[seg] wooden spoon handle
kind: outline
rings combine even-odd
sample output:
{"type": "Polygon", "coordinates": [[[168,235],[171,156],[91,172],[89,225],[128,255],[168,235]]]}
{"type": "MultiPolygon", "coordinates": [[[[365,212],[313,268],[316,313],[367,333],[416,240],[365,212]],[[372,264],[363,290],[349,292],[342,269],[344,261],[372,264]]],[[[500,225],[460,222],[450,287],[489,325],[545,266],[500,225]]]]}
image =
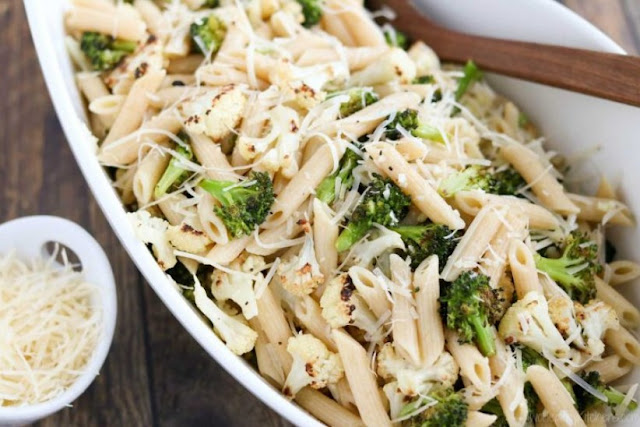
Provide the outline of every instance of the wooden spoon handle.
{"type": "Polygon", "coordinates": [[[443,29],[436,31],[411,23],[401,27],[414,37],[424,39],[438,54],[443,61],[464,62],[472,58],[481,69],[612,100],[640,107],[640,58],[636,57],[542,44],[502,40],[463,34],[443,29]]]}

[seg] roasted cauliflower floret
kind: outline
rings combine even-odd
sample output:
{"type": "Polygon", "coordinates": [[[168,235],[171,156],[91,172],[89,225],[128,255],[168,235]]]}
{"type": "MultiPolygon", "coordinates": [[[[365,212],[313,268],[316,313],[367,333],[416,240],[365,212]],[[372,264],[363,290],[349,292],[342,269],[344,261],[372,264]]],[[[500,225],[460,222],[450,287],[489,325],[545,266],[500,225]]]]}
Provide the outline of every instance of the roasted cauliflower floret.
{"type": "Polygon", "coordinates": [[[576,308],[576,317],[582,329],[582,334],[585,344],[584,350],[593,356],[598,356],[602,354],[605,346],[602,339],[607,330],[611,329],[615,330],[619,329],[620,325],[618,317],[614,309],[607,304],[599,300],[592,300],[587,305],[583,306],[578,303],[575,304],[576,308]]]}
{"type": "Polygon", "coordinates": [[[282,262],[278,267],[277,272],[282,286],[285,290],[294,295],[300,297],[311,294],[318,286],[324,282],[324,276],[321,271],[315,255],[314,243],[310,228],[307,223],[307,229],[305,233],[305,242],[302,247],[299,254],[289,259],[282,262]]]}
{"type": "Polygon", "coordinates": [[[277,136],[275,140],[275,146],[266,151],[259,164],[268,171],[275,173],[280,171],[284,177],[291,178],[296,174],[299,168],[297,158],[297,154],[300,146],[299,117],[295,110],[281,106],[276,106],[271,112],[271,125],[277,129],[277,136]]]}
{"type": "Polygon", "coordinates": [[[250,319],[256,316],[258,312],[256,297],[254,290],[255,282],[264,279],[260,272],[266,265],[262,257],[254,255],[248,255],[248,256],[237,259],[229,265],[229,268],[237,271],[237,273],[230,273],[215,269],[211,276],[212,281],[211,288],[212,295],[219,301],[231,300],[240,307],[245,318],[250,319]]]}
{"type": "Polygon", "coordinates": [[[220,141],[231,134],[232,130],[238,126],[241,120],[247,98],[244,92],[245,88],[241,85],[230,85],[209,90],[193,99],[184,102],[181,106],[182,113],[185,118],[184,125],[188,132],[196,134],[204,134],[210,137],[215,141],[220,141]]]}
{"type": "Polygon", "coordinates": [[[196,306],[212,323],[214,328],[230,350],[237,355],[245,354],[253,349],[258,336],[256,332],[247,325],[237,316],[233,316],[226,312],[207,296],[206,291],[194,275],[194,297],[196,306]]]}
{"type": "Polygon", "coordinates": [[[506,312],[499,325],[499,334],[506,344],[510,344],[518,342],[527,346],[542,354],[548,352],[555,357],[562,358],[569,356],[570,348],[554,325],[550,317],[547,303],[543,295],[535,291],[531,291],[522,299],[513,304],[506,312]]]}
{"type": "Polygon", "coordinates": [[[337,354],[329,351],[324,343],[312,335],[308,334],[301,334],[288,339],[287,350],[294,360],[291,369],[283,387],[283,393],[292,399],[298,391],[307,386],[317,389],[323,388],[330,384],[338,382],[344,375],[344,371],[341,359],[337,354]]]}
{"type": "Polygon", "coordinates": [[[168,239],[172,246],[179,250],[195,254],[201,253],[207,250],[212,243],[211,239],[201,230],[196,229],[184,221],[181,225],[169,226],[166,233],[168,239]]]}
{"type": "Polygon", "coordinates": [[[136,235],[136,237],[146,244],[151,244],[153,253],[158,263],[163,270],[167,270],[176,265],[177,261],[167,235],[169,224],[166,220],[152,216],[148,211],[140,210],[135,212],[129,213],[127,215],[136,235]]]}
{"type": "Polygon", "coordinates": [[[363,330],[371,337],[379,337],[379,332],[376,318],[362,298],[355,289],[355,287],[347,273],[343,273],[330,281],[327,285],[321,298],[320,303],[322,310],[322,315],[332,328],[338,328],[351,325],[363,330]]]}
{"type": "Polygon", "coordinates": [[[548,300],[548,304],[549,316],[556,327],[565,339],[574,335],[579,327],[576,321],[574,311],[574,303],[568,296],[562,295],[556,295],[548,300]]]}
{"type": "Polygon", "coordinates": [[[394,81],[406,84],[410,83],[416,76],[416,67],[413,61],[405,51],[399,48],[391,48],[376,61],[362,70],[357,72],[352,75],[347,86],[351,87],[358,86],[371,86],[382,85],[394,81]]]}
{"type": "Polygon", "coordinates": [[[377,354],[377,373],[384,379],[388,381],[393,380],[397,381],[397,387],[403,395],[411,397],[428,393],[434,385],[442,385],[446,387],[451,387],[455,383],[458,376],[458,367],[452,356],[447,352],[443,352],[438,358],[433,365],[425,367],[419,367],[414,365],[403,358],[396,351],[392,343],[385,343],[377,354]]]}

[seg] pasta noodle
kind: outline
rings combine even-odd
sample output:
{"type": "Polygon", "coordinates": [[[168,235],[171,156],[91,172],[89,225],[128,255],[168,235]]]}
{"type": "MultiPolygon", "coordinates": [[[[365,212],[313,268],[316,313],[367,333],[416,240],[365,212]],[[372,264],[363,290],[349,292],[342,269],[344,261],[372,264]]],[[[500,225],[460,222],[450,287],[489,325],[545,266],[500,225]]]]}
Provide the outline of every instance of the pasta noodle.
{"type": "Polygon", "coordinates": [[[457,408],[445,417],[453,425],[528,425],[575,425],[602,423],[610,412],[588,409],[581,420],[556,374],[569,377],[577,394],[585,373],[596,370],[605,384],[621,378],[640,362],[640,344],[635,337],[640,312],[616,287],[640,278],[640,265],[629,259],[610,261],[609,225],[635,226],[633,215],[604,177],[594,197],[570,193],[563,184],[570,181],[549,161],[553,154],[519,107],[493,90],[471,61],[463,67],[444,65],[424,41],[408,42],[391,25],[375,23],[389,12],[370,13],[362,0],[250,0],[234,1],[72,0],[64,19],[68,33],[64,42],[76,71],[75,80],[86,103],[90,142],[121,200],[134,234],[150,251],[172,286],[180,290],[232,353],[256,361],[258,374],[320,421],[331,426],[404,426],[432,424],[442,396],[457,408]],[[538,396],[546,410],[529,415],[529,391],[538,396]],[[533,354],[541,359],[528,368],[533,354]]]}

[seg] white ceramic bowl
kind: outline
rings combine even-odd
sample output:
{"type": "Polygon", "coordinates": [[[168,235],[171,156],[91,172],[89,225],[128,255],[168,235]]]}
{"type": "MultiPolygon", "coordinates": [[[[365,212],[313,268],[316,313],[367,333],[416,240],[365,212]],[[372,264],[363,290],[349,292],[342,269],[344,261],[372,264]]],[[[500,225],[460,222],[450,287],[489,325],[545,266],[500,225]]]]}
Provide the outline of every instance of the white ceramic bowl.
{"type": "Polygon", "coordinates": [[[19,258],[30,259],[41,256],[47,256],[44,245],[50,242],[60,243],[75,253],[80,262],[83,275],[87,281],[97,286],[99,291],[92,303],[102,311],[102,332],[96,348],[83,373],[71,387],[54,399],[38,404],[21,407],[0,407],[0,426],[12,426],[28,424],[52,414],[69,405],[81,395],[91,384],[99,373],[108,353],[113,337],[117,314],[117,304],[114,277],[107,257],[99,244],[88,232],[78,225],[66,219],[50,216],[31,216],[10,221],[0,225],[0,254],[15,249],[19,258]]]}
{"type": "MultiPolygon", "coordinates": [[[[71,64],[64,49],[62,15],[68,0],[25,0],[26,9],[41,65],[54,105],[79,166],[108,220],[132,258],[157,294],[188,331],[216,361],[249,390],[283,416],[298,425],[319,425],[317,421],[295,405],[290,404],[279,392],[268,384],[245,362],[231,353],[191,307],[167,281],[148,250],[134,235],[127,221],[122,206],[87,142],[82,103],[74,83],[71,64]]],[[[640,170],[637,166],[640,150],[634,140],[640,133],[640,109],[509,78],[491,75],[490,79],[496,89],[520,105],[549,138],[549,146],[567,154],[576,153],[598,144],[604,148],[593,156],[593,161],[602,172],[620,185],[625,200],[635,212],[640,212],[640,193],[632,191],[634,183],[640,182],[640,170]]],[[[483,35],[549,43],[620,53],[622,49],[592,25],[552,0],[513,1],[509,0],[423,0],[417,2],[436,20],[451,28],[483,35]]],[[[615,241],[621,255],[640,260],[638,230],[624,230],[615,241]]],[[[640,290],[631,299],[637,304],[640,300],[640,290]]]]}

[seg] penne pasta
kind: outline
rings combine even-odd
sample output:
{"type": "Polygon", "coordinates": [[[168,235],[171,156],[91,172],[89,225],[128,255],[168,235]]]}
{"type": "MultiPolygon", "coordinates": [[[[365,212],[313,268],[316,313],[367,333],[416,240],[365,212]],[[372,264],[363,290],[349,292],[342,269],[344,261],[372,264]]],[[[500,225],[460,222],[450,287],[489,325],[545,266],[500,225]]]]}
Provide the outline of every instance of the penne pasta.
{"type": "Polygon", "coordinates": [[[459,213],[450,207],[438,193],[412,168],[395,148],[386,144],[376,144],[367,146],[367,153],[381,170],[395,182],[403,191],[412,196],[413,203],[428,217],[435,222],[444,224],[453,229],[459,229],[464,228],[465,224],[460,217],[459,213]]]}
{"type": "Polygon", "coordinates": [[[580,209],[568,196],[565,192],[561,184],[550,174],[548,169],[541,162],[537,154],[522,145],[511,144],[502,148],[501,153],[505,158],[524,178],[530,186],[536,196],[544,206],[553,211],[562,214],[580,214],[580,209]]]}
{"type": "MultiPolygon", "coordinates": [[[[408,41],[390,25],[375,22],[390,11],[367,11],[364,0],[263,0],[237,1],[71,0],[65,14],[66,46],[86,108],[87,139],[126,210],[134,232],[149,249],[168,280],[158,285],[178,289],[232,353],[253,360],[258,373],[270,384],[328,426],[381,426],[437,424],[431,405],[450,391],[465,403],[455,415],[458,425],[584,425],[556,374],[545,362],[558,366],[555,356],[576,376],[597,370],[606,383],[619,379],[640,363],[640,344],[635,337],[640,311],[614,287],[640,279],[640,264],[623,258],[612,262],[607,225],[635,226],[634,216],[603,177],[594,197],[568,193],[562,184],[572,180],[543,146],[545,140],[514,103],[494,91],[474,65],[442,65],[436,53],[423,41],[408,41]],[[577,278],[595,282],[597,298],[587,303],[588,291],[571,289],[577,278]],[[524,396],[528,379],[543,404],[530,409],[524,396]],[[540,361],[532,365],[524,345],[539,353],[540,361]],[[496,402],[504,416],[488,413],[496,402]]],[[[609,414],[592,408],[582,412],[589,425],[602,425],[609,414]]]]}
{"type": "Polygon", "coordinates": [[[355,401],[356,405],[364,423],[369,426],[392,426],[383,404],[374,375],[369,369],[368,364],[368,358],[365,350],[361,345],[345,332],[334,330],[332,334],[342,360],[350,363],[344,363],[345,374],[351,388],[355,401]]]}
{"type": "Polygon", "coordinates": [[[547,411],[557,426],[561,427],[580,426],[587,426],[584,422],[573,405],[573,400],[564,387],[556,375],[551,371],[541,366],[533,365],[528,368],[527,373],[527,379],[532,385],[536,393],[547,411]]]}

